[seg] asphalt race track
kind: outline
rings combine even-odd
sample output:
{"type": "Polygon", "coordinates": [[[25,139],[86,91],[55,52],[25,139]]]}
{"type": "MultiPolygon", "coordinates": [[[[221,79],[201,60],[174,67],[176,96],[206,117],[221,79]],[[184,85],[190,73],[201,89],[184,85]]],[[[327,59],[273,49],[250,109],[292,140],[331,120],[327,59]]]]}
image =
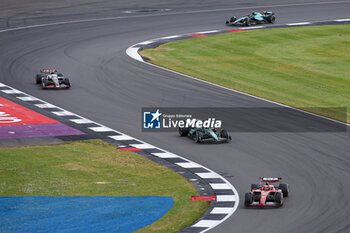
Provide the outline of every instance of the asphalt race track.
{"type": "Polygon", "coordinates": [[[76,20],[87,20],[82,22],[60,24],[1,32],[0,37],[0,81],[15,88],[80,115],[167,150],[195,161],[225,176],[237,189],[242,200],[245,193],[259,176],[280,176],[291,185],[291,192],[282,209],[245,209],[241,200],[238,210],[226,221],[210,232],[309,232],[350,232],[350,203],[347,199],[350,189],[349,169],[350,165],[350,133],[235,133],[231,144],[213,145],[198,145],[192,141],[172,133],[142,133],[140,126],[142,107],[160,106],[165,107],[256,107],[273,106],[273,104],[196,81],[143,64],[132,59],[124,53],[129,46],[139,42],[165,36],[225,28],[224,21],[232,15],[240,16],[255,10],[273,10],[277,16],[276,24],[322,21],[345,18],[349,18],[350,1],[331,1],[323,3],[312,0],[297,1],[271,0],[262,2],[255,0],[247,2],[242,0],[192,1],[151,1],[134,0],[130,1],[65,1],[61,3],[41,1],[12,1],[8,0],[0,2],[0,31],[12,27],[76,20]],[[34,76],[40,68],[54,67],[69,77],[72,83],[71,90],[44,91],[34,83],[34,76]],[[152,12],[123,13],[123,11],[151,9],[152,12]],[[107,17],[112,17],[104,20],[89,20],[107,17]],[[153,11],[161,8],[165,11],[153,11]]]}

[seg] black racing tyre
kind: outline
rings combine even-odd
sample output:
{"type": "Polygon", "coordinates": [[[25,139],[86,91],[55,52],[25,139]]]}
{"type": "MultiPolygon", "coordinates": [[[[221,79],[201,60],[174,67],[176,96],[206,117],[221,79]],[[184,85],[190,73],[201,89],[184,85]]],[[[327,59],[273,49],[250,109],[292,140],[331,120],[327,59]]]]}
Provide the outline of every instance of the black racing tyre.
{"type": "Polygon", "coordinates": [[[260,188],[259,184],[251,184],[251,190],[255,189],[259,189],[260,188]]]}
{"type": "Polygon", "coordinates": [[[202,142],[203,134],[202,132],[197,130],[195,134],[195,135],[194,139],[196,143],[201,143],[202,142]]]}
{"type": "Polygon", "coordinates": [[[183,128],[179,127],[178,131],[179,131],[180,136],[187,136],[190,130],[189,128],[183,128]]]}
{"type": "Polygon", "coordinates": [[[42,82],[42,76],[38,74],[37,76],[36,74],[36,84],[41,84],[42,82]]]}
{"type": "Polygon", "coordinates": [[[70,88],[71,84],[70,85],[70,80],[67,78],[64,79],[64,84],[67,85],[67,88],[70,88]]]}
{"type": "Polygon", "coordinates": [[[248,18],[245,19],[245,24],[247,27],[251,26],[251,20],[248,18]]]}
{"type": "Polygon", "coordinates": [[[275,203],[276,201],[278,204],[282,204],[282,193],[280,192],[276,192],[274,196],[275,203]]]}
{"type": "Polygon", "coordinates": [[[234,16],[230,18],[229,22],[231,23],[237,20],[238,19],[234,16]]]}
{"type": "Polygon", "coordinates": [[[289,193],[289,184],[284,183],[280,183],[278,187],[280,190],[281,188],[284,197],[288,197],[289,193]]]}
{"type": "Polygon", "coordinates": [[[269,15],[266,19],[268,23],[272,23],[271,24],[275,23],[275,16],[273,15],[269,15]]]}
{"type": "Polygon", "coordinates": [[[224,138],[229,139],[229,136],[227,130],[221,130],[220,135],[223,139],[224,138]]]}
{"type": "Polygon", "coordinates": [[[245,202],[244,203],[247,208],[251,203],[252,205],[253,200],[252,199],[252,194],[250,192],[246,192],[248,193],[245,193],[245,202]]]}

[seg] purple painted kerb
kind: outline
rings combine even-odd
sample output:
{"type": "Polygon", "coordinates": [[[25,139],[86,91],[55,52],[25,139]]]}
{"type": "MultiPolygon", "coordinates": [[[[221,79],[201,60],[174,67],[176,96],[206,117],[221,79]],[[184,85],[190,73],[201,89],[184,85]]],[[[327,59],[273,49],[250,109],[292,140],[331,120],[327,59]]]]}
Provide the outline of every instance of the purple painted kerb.
{"type": "Polygon", "coordinates": [[[17,138],[38,137],[61,136],[72,135],[81,135],[85,133],[61,123],[50,123],[48,124],[40,124],[20,125],[4,126],[0,126],[0,138],[17,138]]]}

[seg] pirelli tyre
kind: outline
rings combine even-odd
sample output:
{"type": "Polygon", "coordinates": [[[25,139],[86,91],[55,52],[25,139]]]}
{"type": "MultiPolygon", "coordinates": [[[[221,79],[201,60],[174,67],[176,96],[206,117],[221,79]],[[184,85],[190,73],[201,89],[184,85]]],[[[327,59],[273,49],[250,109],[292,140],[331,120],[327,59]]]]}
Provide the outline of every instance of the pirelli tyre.
{"type": "Polygon", "coordinates": [[[250,18],[246,18],[244,23],[246,24],[244,25],[248,27],[251,26],[251,22],[250,18]]]}
{"type": "Polygon", "coordinates": [[[251,203],[252,205],[253,199],[252,198],[252,194],[250,192],[246,192],[248,193],[245,193],[245,199],[244,203],[247,208],[251,203]]]}
{"type": "Polygon", "coordinates": [[[284,183],[280,183],[278,187],[280,190],[281,188],[284,197],[288,197],[289,193],[289,184],[284,183]]]}
{"type": "Polygon", "coordinates": [[[272,14],[268,16],[267,15],[266,20],[267,22],[272,24],[275,23],[275,15],[272,15],[272,14]]]}
{"type": "Polygon", "coordinates": [[[234,16],[230,18],[229,22],[232,23],[238,19],[234,16]]]}
{"type": "Polygon", "coordinates": [[[64,79],[64,84],[68,86],[65,88],[70,88],[71,87],[70,80],[67,78],[64,79]]]}
{"type": "Polygon", "coordinates": [[[275,202],[281,205],[283,204],[282,199],[282,193],[280,192],[276,192],[274,198],[275,202]]]}
{"type": "Polygon", "coordinates": [[[180,136],[187,136],[190,130],[189,128],[185,128],[179,127],[178,131],[179,131],[180,136]]]}
{"type": "Polygon", "coordinates": [[[42,76],[38,74],[36,76],[36,84],[41,84],[42,82],[42,76]]]}
{"type": "Polygon", "coordinates": [[[229,142],[231,139],[231,137],[228,133],[228,131],[223,129],[223,130],[220,131],[220,137],[227,139],[226,140],[226,142],[229,142]]]}

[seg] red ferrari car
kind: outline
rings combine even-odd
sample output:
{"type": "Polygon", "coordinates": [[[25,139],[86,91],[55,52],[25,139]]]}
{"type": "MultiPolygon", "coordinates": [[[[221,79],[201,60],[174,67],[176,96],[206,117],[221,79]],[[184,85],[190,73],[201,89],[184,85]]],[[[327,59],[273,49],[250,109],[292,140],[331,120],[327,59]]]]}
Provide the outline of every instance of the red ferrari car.
{"type": "Polygon", "coordinates": [[[282,178],[278,178],[260,177],[259,184],[251,184],[251,191],[246,193],[245,194],[245,207],[263,207],[265,206],[280,207],[283,205],[285,197],[288,197],[289,191],[289,185],[285,183],[280,182],[282,178]]]}

